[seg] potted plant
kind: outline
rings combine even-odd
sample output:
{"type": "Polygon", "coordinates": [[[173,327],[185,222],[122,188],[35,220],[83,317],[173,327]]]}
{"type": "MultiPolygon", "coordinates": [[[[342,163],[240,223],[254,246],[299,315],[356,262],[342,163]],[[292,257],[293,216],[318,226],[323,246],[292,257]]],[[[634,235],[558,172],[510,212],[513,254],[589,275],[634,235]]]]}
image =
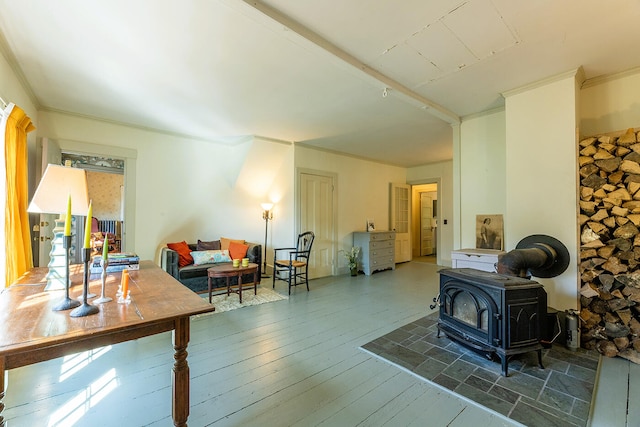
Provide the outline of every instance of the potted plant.
{"type": "Polygon", "coordinates": [[[351,276],[357,276],[358,269],[357,268],[358,256],[360,251],[360,247],[353,247],[348,251],[342,250],[346,259],[347,259],[349,268],[350,270],[351,276]]]}

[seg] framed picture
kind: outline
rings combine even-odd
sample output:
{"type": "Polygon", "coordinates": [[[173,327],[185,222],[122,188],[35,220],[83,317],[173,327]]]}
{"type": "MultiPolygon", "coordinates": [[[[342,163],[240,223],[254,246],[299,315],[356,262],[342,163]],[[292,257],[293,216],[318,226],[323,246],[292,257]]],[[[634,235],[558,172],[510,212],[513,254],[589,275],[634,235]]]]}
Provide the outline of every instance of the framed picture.
{"type": "Polygon", "coordinates": [[[366,228],[367,232],[375,231],[375,227],[374,220],[372,219],[367,219],[366,222],[366,228]]]}
{"type": "Polygon", "coordinates": [[[504,230],[503,215],[495,214],[490,215],[477,215],[476,220],[476,248],[483,249],[503,250],[504,230]]]}

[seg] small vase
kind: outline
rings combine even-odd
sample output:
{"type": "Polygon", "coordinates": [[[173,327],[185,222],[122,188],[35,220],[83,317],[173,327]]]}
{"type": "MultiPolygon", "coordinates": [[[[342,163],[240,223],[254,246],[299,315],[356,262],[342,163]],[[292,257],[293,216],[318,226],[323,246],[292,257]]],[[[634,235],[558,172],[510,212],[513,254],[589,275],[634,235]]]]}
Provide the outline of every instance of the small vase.
{"type": "Polygon", "coordinates": [[[353,276],[357,276],[358,273],[357,268],[358,267],[352,267],[350,270],[350,275],[353,276]]]}

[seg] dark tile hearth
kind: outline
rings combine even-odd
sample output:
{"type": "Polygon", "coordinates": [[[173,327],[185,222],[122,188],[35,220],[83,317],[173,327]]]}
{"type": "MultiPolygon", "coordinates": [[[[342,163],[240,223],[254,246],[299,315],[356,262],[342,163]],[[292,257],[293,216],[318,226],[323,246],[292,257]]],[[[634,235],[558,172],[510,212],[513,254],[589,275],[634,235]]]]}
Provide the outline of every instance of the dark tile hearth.
{"type": "Polygon", "coordinates": [[[545,369],[538,368],[536,351],[512,357],[509,363],[509,377],[502,377],[500,360],[493,361],[449,339],[443,334],[437,338],[438,313],[433,313],[414,322],[408,324],[362,346],[365,350],[406,369],[421,377],[530,427],[565,426],[586,426],[588,418],[599,356],[596,352],[590,352],[580,349],[575,353],[560,345],[554,345],[549,349],[543,349],[543,362],[545,369]]]}

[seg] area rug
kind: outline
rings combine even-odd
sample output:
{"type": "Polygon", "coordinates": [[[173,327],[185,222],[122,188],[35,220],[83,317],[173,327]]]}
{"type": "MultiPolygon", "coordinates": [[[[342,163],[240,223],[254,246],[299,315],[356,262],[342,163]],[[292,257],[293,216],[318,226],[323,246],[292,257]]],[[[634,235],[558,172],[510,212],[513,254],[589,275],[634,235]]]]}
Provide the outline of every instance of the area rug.
{"type": "MultiPolygon", "coordinates": [[[[215,312],[194,316],[192,316],[192,319],[213,314],[229,311],[244,307],[251,306],[288,299],[288,296],[279,293],[269,288],[264,288],[259,286],[257,290],[257,295],[254,295],[253,289],[247,289],[242,291],[242,303],[239,302],[239,297],[237,294],[233,293],[227,296],[226,294],[216,295],[212,297],[212,304],[215,308],[215,312]]],[[[208,294],[201,295],[208,301],[208,294]]]]}
{"type": "Polygon", "coordinates": [[[573,352],[558,344],[543,350],[543,369],[538,368],[536,351],[512,357],[509,362],[509,377],[501,376],[501,364],[452,341],[445,336],[437,337],[437,312],[414,321],[362,346],[363,350],[444,389],[454,393],[530,427],[567,426],[587,426],[599,355],[582,349],[573,352]]]}

